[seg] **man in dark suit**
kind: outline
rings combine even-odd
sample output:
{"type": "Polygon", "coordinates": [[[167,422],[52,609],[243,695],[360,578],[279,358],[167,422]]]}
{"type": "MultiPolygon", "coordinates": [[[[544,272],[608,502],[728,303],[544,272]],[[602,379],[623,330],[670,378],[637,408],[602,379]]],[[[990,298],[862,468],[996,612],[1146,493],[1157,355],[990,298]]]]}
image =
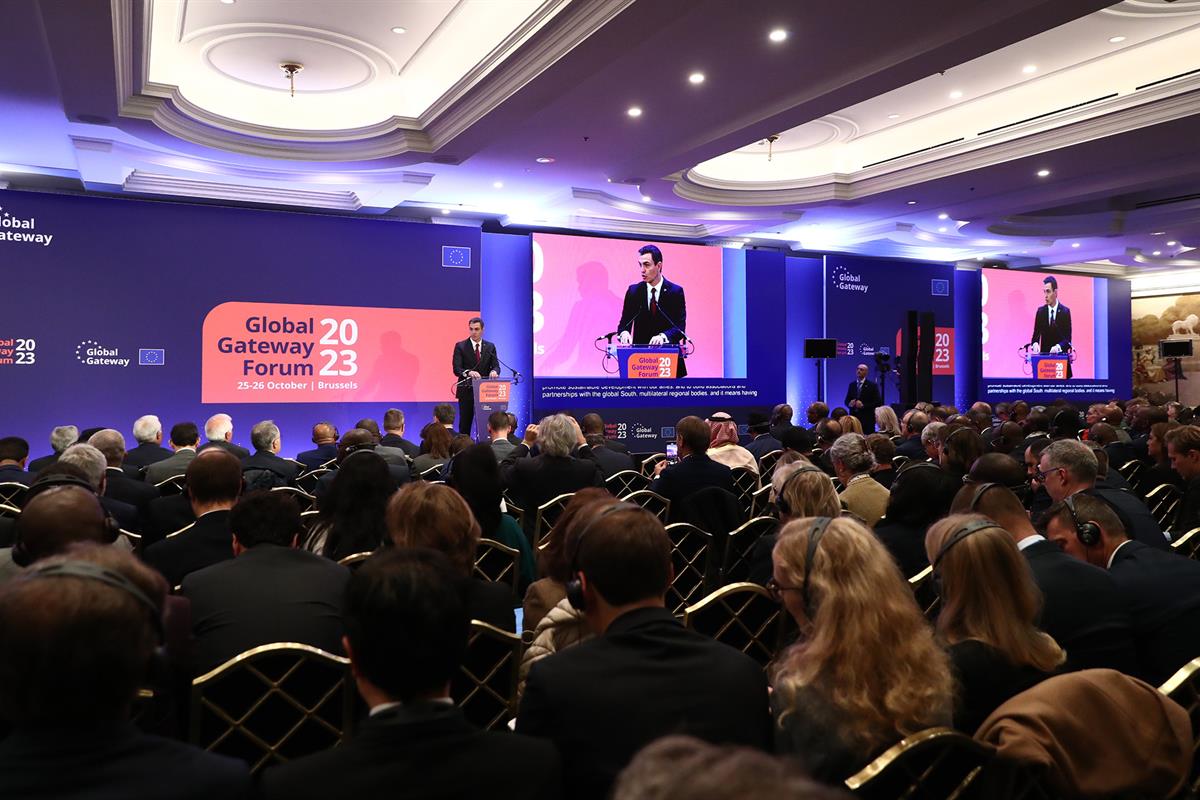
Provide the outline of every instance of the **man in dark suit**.
{"type": "Polygon", "coordinates": [[[338,432],[336,427],[332,423],[323,421],[316,424],[312,430],[312,442],[316,445],[316,449],[299,452],[296,459],[304,465],[305,471],[311,471],[319,468],[336,457],[338,432]]]}
{"type": "Polygon", "coordinates": [[[595,435],[599,435],[605,439],[605,444],[611,451],[628,455],[628,447],[618,440],[610,439],[606,436],[605,424],[603,418],[597,413],[592,412],[585,415],[580,421],[581,430],[586,438],[595,435]]]}
{"type": "Polygon", "coordinates": [[[172,477],[185,474],[188,467],[196,455],[196,449],[199,442],[199,431],[194,422],[180,422],[171,427],[170,443],[174,453],[169,458],[157,461],[146,467],[143,480],[151,484],[157,484],[172,477]]]}
{"type": "Polygon", "coordinates": [[[596,637],[533,663],[517,717],[517,731],[552,740],[563,759],[564,791],[574,798],[590,800],[606,797],[618,773],[644,745],[669,733],[691,735],[704,740],[767,749],[771,732],[766,680],[761,667],[743,653],[684,627],[664,606],[664,595],[672,577],[671,544],[659,519],[634,504],[616,502],[594,509],[592,518],[574,529],[564,545],[573,579],[567,595],[596,637]]]}
{"type": "MultiPolygon", "coordinates": [[[[1066,652],[1068,670],[1106,668],[1138,676],[1140,667],[1133,637],[1132,624],[1125,600],[1112,576],[1101,565],[1094,566],[1063,552],[1056,542],[1050,541],[1036,531],[1018,496],[1004,485],[993,483],[967,484],[958,492],[950,509],[950,514],[977,513],[995,521],[1010,534],[1028,563],[1043,598],[1039,627],[1053,637],[1066,652]]],[[[994,453],[991,458],[1005,458],[994,453]]]]}
{"type": "MultiPolygon", "coordinates": [[[[780,403],[773,407],[770,418],[769,429],[771,435],[782,442],[784,434],[793,427],[794,409],[789,403],[780,403]]],[[[823,413],[819,415],[818,419],[828,416],[828,407],[823,403],[815,403],[809,406],[808,417],[812,420],[814,409],[819,406],[823,409],[823,413]]]]}
{"type": "MultiPolygon", "coordinates": [[[[125,467],[128,472],[131,468],[135,471],[142,470],[151,464],[171,457],[172,451],[161,446],[163,435],[161,422],[156,415],[144,415],[136,420],[133,425],[132,433],[138,445],[127,452],[124,461],[125,467]]],[[[134,473],[130,477],[138,477],[134,473]]]]}
{"type": "Polygon", "coordinates": [[[28,457],[29,445],[27,441],[20,437],[11,436],[0,438],[0,482],[20,483],[28,486],[33,480],[33,475],[25,470],[25,465],[28,457]]]}
{"type": "Polygon", "coordinates": [[[277,455],[281,448],[281,438],[279,428],[269,419],[252,426],[251,440],[255,450],[255,454],[242,460],[243,473],[246,486],[251,489],[267,489],[292,485],[301,468],[296,462],[282,458],[277,455]]]}
{"type": "Polygon", "coordinates": [[[383,426],[385,433],[380,440],[380,446],[401,449],[408,458],[415,458],[421,453],[418,445],[404,438],[405,430],[405,416],[402,410],[393,408],[386,411],[383,420],[383,426]]]}
{"type": "Polygon", "coordinates": [[[107,467],[105,481],[104,496],[131,505],[137,509],[139,528],[129,529],[144,533],[146,510],[149,503],[161,496],[155,487],[140,480],[130,477],[122,468],[125,452],[125,443],[123,435],[115,429],[103,429],[89,438],[88,443],[100,451],[106,460],[107,467]]]}
{"type": "Polygon", "coordinates": [[[157,497],[147,504],[143,516],[142,543],[145,548],[192,524],[196,519],[189,497],[186,493],[157,497]]]}
{"type": "Polygon", "coordinates": [[[46,467],[56,462],[62,453],[70,446],[80,440],[80,432],[76,425],[61,425],[52,429],[50,436],[50,442],[53,452],[48,455],[37,458],[29,463],[28,469],[31,474],[36,474],[46,467]]]}
{"type": "Polygon", "coordinates": [[[474,420],[474,401],[472,380],[484,377],[498,377],[500,367],[496,348],[494,343],[483,340],[484,321],[479,317],[473,317],[468,321],[469,337],[465,340],[456,343],[453,350],[452,367],[456,378],[459,382],[456,392],[459,405],[459,434],[469,434],[474,420]]]}
{"type": "Polygon", "coordinates": [[[1129,539],[1120,517],[1107,503],[1087,495],[1074,495],[1069,506],[1065,501],[1056,502],[1046,513],[1048,539],[1076,558],[1107,569],[1122,593],[1129,612],[1140,663],[1140,677],[1155,686],[1160,685],[1198,654],[1200,646],[1200,563],[1170,551],[1164,552],[1129,539]]]}
{"type": "MultiPolygon", "coordinates": [[[[252,781],[245,762],[208,753],[193,746],[143,733],[127,719],[138,689],[148,683],[154,651],[163,639],[166,588],[159,576],[121,549],[99,545],[82,548],[31,568],[20,581],[11,581],[0,590],[0,645],[5,655],[0,666],[0,716],[13,725],[13,732],[0,742],[0,798],[164,797],[248,798],[252,781]]],[[[56,491],[83,493],[82,489],[63,487],[56,491]]]]}
{"type": "Polygon", "coordinates": [[[230,415],[223,413],[219,413],[210,417],[205,423],[204,430],[207,441],[198,448],[197,452],[216,447],[230,453],[240,460],[246,458],[250,455],[250,451],[232,442],[233,423],[230,415]]]}
{"type": "MultiPolygon", "coordinates": [[[[618,329],[619,339],[622,344],[664,346],[670,344],[681,344],[686,337],[686,302],[683,287],[669,281],[662,275],[663,257],[659,247],[652,245],[640,247],[638,261],[643,280],[629,286],[626,290],[618,329]]],[[[678,362],[678,377],[686,377],[687,371],[682,356],[678,362]]]]}
{"type": "MultiPolygon", "coordinates": [[[[1034,326],[1030,341],[1033,353],[1051,354],[1066,353],[1072,349],[1072,326],[1069,308],[1058,302],[1058,283],[1055,277],[1049,276],[1043,279],[1045,304],[1039,308],[1035,314],[1034,326]]],[[[1071,371],[1068,366],[1067,378],[1071,378],[1071,371]]]]}
{"type": "Polygon", "coordinates": [[[120,528],[131,532],[140,533],[141,527],[140,515],[136,506],[107,495],[107,463],[104,455],[96,448],[88,444],[76,443],[67,448],[55,463],[39,471],[39,476],[58,474],[77,475],[82,474],[92,487],[106,513],[114,519],[120,528]]]}
{"type": "Polygon", "coordinates": [[[731,468],[708,457],[707,452],[711,434],[710,427],[703,419],[689,415],[678,422],[676,428],[676,440],[680,461],[675,464],[668,464],[664,459],[655,466],[655,477],[649,489],[671,500],[673,506],[677,506],[689,496],[702,489],[713,486],[735,493],[731,468]]]}
{"type": "Polygon", "coordinates": [[[914,461],[924,461],[927,457],[921,436],[922,432],[929,421],[928,415],[924,412],[917,410],[912,410],[906,414],[903,429],[906,437],[897,447],[897,455],[903,455],[914,461]]]}
{"type": "Polygon", "coordinates": [[[603,487],[602,470],[586,441],[577,422],[569,416],[559,414],[544,418],[539,425],[527,425],[523,441],[500,463],[501,478],[513,501],[526,512],[524,516],[526,533],[533,534],[538,507],[561,494],[570,493],[589,486],[603,487]],[[536,442],[540,453],[532,457],[530,452],[536,442]]]}
{"type": "Polygon", "coordinates": [[[600,435],[594,434],[586,434],[585,438],[592,455],[599,465],[605,479],[623,471],[635,470],[635,466],[632,458],[629,454],[611,449],[609,440],[600,435]]]}
{"type": "Polygon", "coordinates": [[[279,641],[298,642],[342,655],[342,596],[349,573],[345,567],[312,552],[296,549],[301,525],[299,508],[291,497],[278,492],[255,492],[245,495],[232,509],[229,520],[234,558],[191,573],[182,581],[182,594],[190,600],[196,645],[195,674],[203,674],[252,647],[279,641]]]}
{"type": "Polygon", "coordinates": [[[748,417],[748,431],[753,438],[746,447],[758,461],[767,453],[778,450],[782,450],[783,446],[781,441],[771,434],[768,416],[759,412],[751,412],[748,417]]]}
{"type": "Polygon", "coordinates": [[[509,440],[510,426],[508,414],[504,411],[495,411],[488,417],[487,430],[488,439],[494,455],[498,463],[503,461],[517,446],[509,440]]]}
{"type": "Polygon", "coordinates": [[[878,387],[875,383],[869,379],[869,370],[866,364],[859,364],[856,368],[856,378],[849,384],[844,401],[852,414],[860,421],[864,434],[874,433],[875,428],[875,410],[882,403],[878,387]]]}
{"type": "Polygon", "coordinates": [[[178,586],[189,573],[233,557],[232,540],[229,525],[230,511],[238,499],[242,486],[241,464],[230,454],[219,448],[210,448],[192,461],[187,470],[187,492],[196,520],[192,526],[147,548],[143,559],[162,573],[172,587],[178,586]]]}
{"type": "Polygon", "coordinates": [[[559,797],[560,762],[551,744],[506,732],[484,732],[468,724],[448,693],[465,654],[470,621],[461,578],[445,555],[424,548],[383,550],[359,567],[350,578],[346,594],[344,643],[359,693],[370,712],[353,737],[335,748],[269,769],[262,777],[261,791],[268,800],[325,800],[333,795],[372,800],[396,797],[399,786],[405,798],[486,798],[490,800],[545,799],[559,797]]]}

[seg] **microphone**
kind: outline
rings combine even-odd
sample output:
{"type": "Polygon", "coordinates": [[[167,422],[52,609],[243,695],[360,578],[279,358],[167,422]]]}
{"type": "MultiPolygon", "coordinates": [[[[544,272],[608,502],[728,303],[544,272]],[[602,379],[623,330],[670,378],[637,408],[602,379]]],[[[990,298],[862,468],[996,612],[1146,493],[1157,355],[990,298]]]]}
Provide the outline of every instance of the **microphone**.
{"type": "Polygon", "coordinates": [[[640,308],[628,319],[622,321],[619,325],[617,330],[608,333],[597,338],[596,341],[600,341],[602,339],[607,339],[609,343],[611,343],[612,337],[618,335],[627,325],[631,325],[640,315],[644,309],[640,308]]]}
{"type": "MultiPolygon", "coordinates": [[[[659,312],[666,320],[670,324],[672,328],[679,329],[679,327],[666,313],[663,309],[661,303],[659,306],[659,312]]],[[[680,343],[686,342],[694,344],[694,342],[687,336],[685,331],[680,330],[681,338],[680,343]]]]}
{"type": "Polygon", "coordinates": [[[516,369],[500,360],[497,353],[496,359],[502,366],[509,369],[513,374],[513,383],[518,384],[520,383],[522,376],[516,369]]]}

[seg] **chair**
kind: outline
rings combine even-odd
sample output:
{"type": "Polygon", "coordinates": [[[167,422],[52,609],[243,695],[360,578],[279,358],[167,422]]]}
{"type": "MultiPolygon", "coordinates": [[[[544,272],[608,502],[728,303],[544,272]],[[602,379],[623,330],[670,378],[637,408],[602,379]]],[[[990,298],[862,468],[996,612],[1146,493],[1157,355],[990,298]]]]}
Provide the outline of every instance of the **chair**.
{"type": "Polygon", "coordinates": [[[504,502],[504,512],[513,518],[517,522],[518,526],[524,529],[524,520],[525,510],[510,500],[507,495],[502,495],[504,502]]]}
{"type": "Polygon", "coordinates": [[[518,702],[517,690],[519,669],[522,653],[521,637],[478,620],[471,620],[466,653],[459,670],[451,682],[451,696],[468,720],[479,727],[491,730],[503,730],[516,713],[518,702]]]}
{"type": "Polygon", "coordinates": [[[352,571],[356,570],[364,562],[374,555],[376,551],[364,551],[366,552],[353,553],[338,560],[339,564],[346,567],[352,571]]]}
{"type": "MultiPolygon", "coordinates": [[[[1188,785],[1193,794],[1200,793],[1200,658],[1196,658],[1182,667],[1160,687],[1159,691],[1169,697],[1185,709],[1191,718],[1194,741],[1192,767],[1188,785]]],[[[1200,651],[1200,642],[1196,647],[1200,651]]]]}
{"type": "Polygon", "coordinates": [[[1174,524],[1182,496],[1178,488],[1170,484],[1161,484],[1145,494],[1145,502],[1155,520],[1164,531],[1170,531],[1174,524]]]}
{"type": "Polygon", "coordinates": [[[186,532],[193,528],[196,522],[193,522],[177,530],[167,534],[164,538],[171,538],[177,536],[186,532]]]}
{"type": "Polygon", "coordinates": [[[428,482],[439,481],[444,465],[434,465],[420,472],[417,477],[420,480],[428,482]]]}
{"type": "Polygon", "coordinates": [[[631,470],[623,470],[612,475],[605,479],[605,485],[614,496],[620,498],[634,492],[648,489],[651,481],[641,473],[631,470]]]}
{"type": "Polygon", "coordinates": [[[118,529],[118,536],[126,539],[129,543],[133,552],[139,554],[142,552],[143,540],[141,535],[124,529],[118,529]]]}
{"type": "Polygon", "coordinates": [[[555,525],[566,506],[574,496],[574,492],[558,495],[537,508],[534,524],[532,545],[536,547],[546,538],[555,525]]]}
{"type": "Polygon", "coordinates": [[[508,546],[500,542],[486,538],[481,538],[476,551],[473,574],[486,581],[511,584],[514,600],[518,599],[520,550],[508,546]]]}
{"type": "Polygon", "coordinates": [[[722,584],[741,582],[748,580],[751,555],[756,544],[761,537],[775,531],[779,525],[779,520],[773,517],[763,516],[753,518],[728,534],[725,544],[720,571],[720,580],[722,584]]]}
{"type": "Polygon", "coordinates": [[[276,492],[282,492],[292,497],[297,503],[301,512],[310,511],[315,510],[315,496],[303,490],[293,487],[283,486],[281,487],[274,487],[269,491],[276,492]]]}
{"type": "Polygon", "coordinates": [[[770,516],[775,513],[771,499],[772,485],[768,482],[752,495],[750,513],[751,518],[766,516],[770,516]]]}
{"type": "Polygon", "coordinates": [[[935,621],[940,611],[940,597],[934,585],[932,578],[932,566],[928,566],[907,580],[910,585],[918,604],[926,618],[931,622],[935,621]]]}
{"type": "Polygon", "coordinates": [[[177,475],[168,478],[154,485],[159,490],[160,496],[164,497],[182,494],[186,491],[186,475],[177,475]]]}
{"type": "Polygon", "coordinates": [[[784,646],[784,638],[790,627],[790,617],[780,604],[776,603],[767,589],[757,584],[743,582],[724,586],[684,610],[684,626],[746,653],[765,668],[784,646]]]}
{"type": "Polygon", "coordinates": [[[1176,552],[1194,560],[1200,560],[1200,528],[1193,528],[1172,541],[1171,546],[1176,552]]]}
{"type": "Polygon", "coordinates": [[[897,455],[892,458],[891,462],[894,470],[898,471],[906,465],[911,460],[908,456],[902,455],[897,455]]]}
{"type": "Polygon", "coordinates": [[[749,517],[753,501],[753,494],[761,488],[759,475],[744,466],[731,469],[735,493],[738,497],[744,514],[749,517]]]}
{"type": "Polygon", "coordinates": [[[203,749],[246,760],[254,773],[265,767],[332,748],[346,737],[352,724],[356,697],[347,659],[310,646],[296,643],[274,643],[251,649],[192,681],[189,741],[203,749]]]}
{"type": "Polygon", "coordinates": [[[665,497],[647,489],[633,492],[621,498],[624,501],[634,503],[649,511],[661,520],[664,525],[669,521],[671,502],[665,497]]]}
{"type": "Polygon", "coordinates": [[[296,485],[303,491],[310,495],[315,495],[315,490],[317,483],[321,477],[334,470],[322,467],[300,475],[295,480],[296,485]]]}
{"type": "Polygon", "coordinates": [[[1144,497],[1147,488],[1145,485],[1149,477],[1149,471],[1146,465],[1142,461],[1134,460],[1127,463],[1117,470],[1126,480],[1130,485],[1134,492],[1140,496],[1144,497]]]}
{"type": "Polygon", "coordinates": [[[671,555],[674,575],[666,595],[666,604],[676,616],[683,612],[686,607],[702,598],[707,587],[713,583],[714,567],[714,551],[711,534],[689,523],[675,523],[665,527],[672,546],[671,555]]]}
{"type": "Polygon", "coordinates": [[[759,460],[759,468],[760,479],[763,484],[769,484],[779,460],[783,454],[784,450],[774,450],[763,455],[759,460]]]}
{"type": "Polygon", "coordinates": [[[665,453],[655,453],[648,456],[642,461],[641,470],[642,474],[648,478],[653,477],[656,465],[667,457],[665,453]]]}
{"type": "Polygon", "coordinates": [[[15,519],[20,517],[21,509],[18,507],[4,503],[0,503],[0,517],[7,517],[15,519]]]}
{"type": "Polygon", "coordinates": [[[0,504],[20,508],[28,487],[24,484],[17,482],[0,482],[0,504]]]}
{"type": "Polygon", "coordinates": [[[857,773],[846,779],[845,784],[857,797],[879,800],[901,798],[920,798],[924,800],[949,800],[970,796],[972,791],[982,788],[982,777],[995,757],[994,749],[948,728],[932,728],[904,738],[857,773]]]}

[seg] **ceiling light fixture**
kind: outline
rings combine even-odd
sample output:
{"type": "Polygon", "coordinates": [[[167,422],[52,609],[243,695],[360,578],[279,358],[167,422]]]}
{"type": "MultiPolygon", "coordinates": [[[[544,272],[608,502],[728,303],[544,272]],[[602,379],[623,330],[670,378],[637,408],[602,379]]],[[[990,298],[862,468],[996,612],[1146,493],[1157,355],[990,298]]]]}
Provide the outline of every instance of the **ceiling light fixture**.
{"type": "Polygon", "coordinates": [[[234,4],[235,0],[220,0],[222,4],[230,5],[234,4]]]}
{"type": "Polygon", "coordinates": [[[950,99],[959,99],[963,96],[963,92],[960,90],[954,90],[949,93],[950,99]]]}
{"type": "Polygon", "coordinates": [[[943,226],[938,228],[938,233],[943,233],[947,232],[947,227],[943,226]]]}
{"type": "Polygon", "coordinates": [[[1122,42],[1126,40],[1126,36],[1117,35],[1119,36],[1114,36],[1108,39],[1109,43],[1113,43],[1114,44],[1122,42]]]}
{"type": "Polygon", "coordinates": [[[395,26],[390,29],[392,33],[397,34],[404,34],[408,31],[406,28],[399,26],[395,26]]]}
{"type": "Polygon", "coordinates": [[[1151,236],[1152,235],[1156,236],[1165,235],[1166,231],[1155,231],[1157,232],[1152,232],[1151,236]]]}
{"type": "Polygon", "coordinates": [[[776,43],[780,43],[786,40],[789,34],[785,29],[779,28],[770,31],[768,37],[770,41],[776,43]]]}
{"type": "Polygon", "coordinates": [[[1166,242],[1167,247],[1172,247],[1177,246],[1178,242],[1176,241],[1170,241],[1166,242]]]}
{"type": "Polygon", "coordinates": [[[947,213],[943,212],[943,213],[938,214],[938,219],[941,220],[945,220],[949,218],[949,216],[947,213]]]}
{"type": "Polygon", "coordinates": [[[443,215],[447,215],[450,213],[450,209],[446,208],[444,208],[440,210],[443,215]]]}
{"type": "Polygon", "coordinates": [[[1037,66],[1032,64],[1023,67],[1022,72],[1025,74],[1031,74],[1037,71],[1037,66]]]}
{"type": "Polygon", "coordinates": [[[493,188],[498,189],[502,189],[504,185],[502,181],[494,181],[492,185],[493,185],[493,188]]]}
{"type": "Polygon", "coordinates": [[[296,75],[304,68],[302,64],[294,63],[283,63],[279,65],[285,76],[289,80],[290,90],[290,95],[294,98],[295,92],[295,88],[294,84],[296,75]]]}
{"type": "Polygon", "coordinates": [[[764,139],[768,147],[768,162],[771,162],[773,158],[773,144],[780,138],[780,134],[773,134],[764,139]]]}
{"type": "Polygon", "coordinates": [[[886,117],[889,119],[895,119],[899,118],[900,114],[890,114],[886,117]]]}
{"type": "Polygon", "coordinates": [[[648,195],[643,194],[641,197],[642,201],[648,203],[652,201],[652,198],[648,195]]]}
{"type": "Polygon", "coordinates": [[[629,117],[636,118],[641,116],[643,112],[641,108],[637,106],[633,106],[628,109],[626,113],[629,117]]]}
{"type": "Polygon", "coordinates": [[[688,80],[691,84],[698,85],[704,83],[705,79],[705,75],[700,72],[693,72],[688,76],[688,80]]]}
{"type": "Polygon", "coordinates": [[[910,205],[916,205],[918,201],[914,200],[910,200],[905,204],[910,205]]]}
{"type": "Polygon", "coordinates": [[[1043,178],[1048,177],[1051,173],[1051,171],[1047,169],[1042,169],[1037,171],[1036,176],[1043,178]]]}
{"type": "Polygon", "coordinates": [[[1073,248],[1078,248],[1081,246],[1079,242],[1075,242],[1071,244],[1072,249],[1073,248]]]}
{"type": "Polygon", "coordinates": [[[556,159],[553,157],[547,156],[543,156],[535,159],[537,163],[542,164],[547,164],[554,163],[556,159]]]}
{"type": "Polygon", "coordinates": [[[1161,251],[1156,250],[1151,253],[1155,256],[1161,256],[1161,251]]]}

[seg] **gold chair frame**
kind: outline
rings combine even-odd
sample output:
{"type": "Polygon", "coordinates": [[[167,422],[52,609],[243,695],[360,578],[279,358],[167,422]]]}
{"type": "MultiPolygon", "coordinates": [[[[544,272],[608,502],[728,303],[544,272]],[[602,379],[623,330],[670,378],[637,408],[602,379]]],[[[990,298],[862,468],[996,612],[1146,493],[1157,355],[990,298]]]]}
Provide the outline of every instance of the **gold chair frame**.
{"type": "Polygon", "coordinates": [[[574,491],[558,495],[537,507],[533,533],[533,546],[537,547],[550,533],[566,506],[574,495],[574,491]],[[553,521],[548,521],[548,515],[551,511],[555,512],[553,521]]]}
{"type": "Polygon", "coordinates": [[[621,498],[624,502],[630,502],[640,506],[656,516],[664,525],[668,523],[670,516],[671,501],[665,497],[653,491],[647,489],[633,492],[621,498]]]}
{"type": "Polygon", "coordinates": [[[160,496],[172,496],[178,494],[182,494],[186,492],[186,476],[182,474],[167,478],[153,485],[159,490],[160,496]]]}
{"type": "Polygon", "coordinates": [[[760,482],[765,485],[769,485],[775,469],[784,452],[782,449],[767,452],[758,460],[759,466],[759,474],[760,482]]]}
{"type": "Polygon", "coordinates": [[[1155,520],[1164,531],[1170,531],[1175,521],[1175,516],[1181,502],[1182,496],[1178,488],[1171,484],[1161,484],[1145,494],[1145,503],[1155,520]]]}
{"type": "Polygon", "coordinates": [[[953,800],[964,796],[978,780],[994,757],[994,749],[963,734],[945,727],[938,727],[925,730],[904,738],[859,771],[845,780],[845,785],[856,794],[870,795],[873,782],[881,781],[881,776],[889,776],[898,771],[907,778],[908,786],[902,797],[919,797],[925,800],[953,800]],[[978,761],[948,792],[935,794],[923,787],[940,767],[951,764],[957,771],[964,768],[957,763],[968,753],[978,761]],[[907,754],[936,747],[942,748],[929,764],[918,770],[913,769],[905,762],[907,754]]]}
{"type": "Polygon", "coordinates": [[[695,604],[684,609],[684,626],[724,643],[736,647],[766,667],[772,662],[783,647],[790,617],[765,588],[757,584],[746,582],[739,582],[722,587],[708,595],[695,604]],[[714,629],[704,630],[700,620],[707,615],[711,608],[724,610],[724,618],[714,629]],[[761,623],[750,624],[742,617],[753,604],[770,609],[761,623]]]}
{"type": "Polygon", "coordinates": [[[520,550],[488,538],[481,538],[475,554],[473,573],[484,580],[496,583],[509,583],[515,599],[518,595],[520,576],[520,550]],[[503,565],[491,574],[486,567],[495,562],[503,565]]]}
{"type": "Polygon", "coordinates": [[[365,551],[348,555],[338,560],[338,564],[352,570],[356,568],[372,556],[375,555],[375,551],[365,551]]]}
{"type": "Polygon", "coordinates": [[[24,495],[28,490],[28,486],[22,483],[13,481],[0,482],[0,505],[18,508],[24,495]]]}
{"type": "Polygon", "coordinates": [[[758,540],[778,528],[780,522],[776,518],[767,516],[755,516],[729,533],[725,541],[720,570],[720,579],[723,583],[730,582],[729,574],[734,573],[748,572],[750,557],[758,540]]]}
{"type": "Polygon", "coordinates": [[[1174,551],[1194,560],[1200,560],[1200,528],[1193,528],[1172,541],[1171,546],[1174,551]]]}
{"type": "Polygon", "coordinates": [[[605,485],[614,496],[621,498],[634,492],[649,489],[650,481],[646,476],[636,470],[622,470],[605,479],[605,485]]]}
{"type": "Polygon", "coordinates": [[[673,523],[665,527],[672,546],[671,555],[674,572],[667,594],[667,606],[678,617],[693,600],[703,596],[712,574],[713,538],[711,534],[690,523],[673,523]]]}
{"type": "MultiPolygon", "coordinates": [[[[1192,767],[1188,785],[1192,794],[1200,793],[1200,658],[1195,658],[1182,667],[1160,687],[1159,691],[1183,707],[1191,717],[1193,732],[1193,746],[1192,767]]],[[[1200,642],[1196,647],[1200,650],[1200,642]]]]}
{"type": "Polygon", "coordinates": [[[289,495],[296,499],[302,513],[306,511],[311,511],[315,509],[315,504],[316,500],[315,496],[299,488],[290,486],[273,487],[270,491],[284,493],[289,495]]]}
{"type": "Polygon", "coordinates": [[[480,620],[471,620],[466,653],[457,675],[451,683],[451,694],[454,701],[469,719],[479,726],[489,730],[503,730],[516,714],[519,698],[517,693],[520,664],[523,652],[522,640],[518,635],[498,628],[480,620]],[[486,639],[506,649],[504,656],[493,663],[484,665],[480,675],[473,672],[472,653],[480,639],[486,639]],[[477,698],[484,698],[497,705],[502,709],[488,718],[474,712],[471,704],[477,698]],[[509,670],[502,680],[500,673],[505,669],[509,670]],[[501,682],[500,686],[494,685],[497,681],[501,682]]]}

